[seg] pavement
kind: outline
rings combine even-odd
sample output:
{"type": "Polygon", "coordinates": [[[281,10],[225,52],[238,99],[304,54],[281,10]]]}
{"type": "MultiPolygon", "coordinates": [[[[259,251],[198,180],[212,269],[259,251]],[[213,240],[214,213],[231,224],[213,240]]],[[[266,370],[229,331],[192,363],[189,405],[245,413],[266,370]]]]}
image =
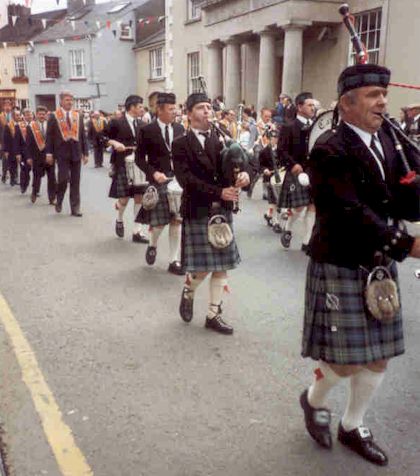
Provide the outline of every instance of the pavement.
{"type": "MultiPolygon", "coordinates": [[[[162,233],[156,265],[148,268],[144,259],[146,245],[131,243],[132,204],[126,210],[126,239],[115,237],[113,200],[108,199],[109,180],[106,169],[93,169],[91,164],[83,169],[82,186],[83,218],[70,217],[67,201],[60,216],[48,204],[44,188],[35,206],[15,188],[0,184],[0,292],[10,307],[10,325],[16,339],[0,324],[0,424],[10,476],[96,475],[101,476],[297,476],[418,475],[420,459],[417,424],[420,418],[420,358],[417,347],[420,340],[420,282],[413,277],[420,263],[408,258],[400,267],[407,353],[391,362],[386,377],[367,414],[366,422],[390,457],[390,466],[381,469],[369,464],[336,443],[331,452],[318,448],[305,431],[298,396],[312,379],[313,363],[300,357],[305,271],[308,259],[300,250],[299,229],[288,252],[281,248],[278,237],[267,228],[262,217],[265,206],[258,189],[253,200],[242,199],[242,212],[236,217],[235,228],[242,259],[240,267],[231,273],[231,293],[225,298],[225,319],[236,328],[233,336],[222,336],[204,329],[208,284],[197,290],[194,321],[186,326],[177,315],[183,278],[167,274],[167,232],[162,233]],[[61,437],[68,429],[70,439],[63,443],[61,437]]],[[[345,405],[346,383],[331,392],[334,433],[345,405]]]]}

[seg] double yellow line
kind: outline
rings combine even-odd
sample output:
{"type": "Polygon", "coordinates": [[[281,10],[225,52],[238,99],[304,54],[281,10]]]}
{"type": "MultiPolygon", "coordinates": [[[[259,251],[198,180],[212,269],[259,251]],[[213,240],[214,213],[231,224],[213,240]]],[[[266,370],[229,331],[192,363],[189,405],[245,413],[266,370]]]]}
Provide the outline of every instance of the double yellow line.
{"type": "Polygon", "coordinates": [[[64,476],[92,476],[93,472],[82,453],[76,444],[71,430],[63,421],[62,414],[52,393],[39,367],[35,354],[23,333],[7,302],[0,292],[0,320],[10,340],[22,373],[22,379],[29,390],[35,407],[41,420],[44,432],[61,471],[64,476]]]}

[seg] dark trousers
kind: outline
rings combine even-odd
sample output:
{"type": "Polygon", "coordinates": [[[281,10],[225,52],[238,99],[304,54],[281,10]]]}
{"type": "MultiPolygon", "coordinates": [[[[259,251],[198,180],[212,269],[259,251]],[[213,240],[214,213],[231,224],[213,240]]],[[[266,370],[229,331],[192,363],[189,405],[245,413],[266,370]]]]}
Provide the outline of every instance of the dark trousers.
{"type": "Polygon", "coordinates": [[[29,185],[30,181],[30,177],[31,167],[25,162],[21,162],[20,165],[20,185],[22,193],[24,193],[27,189],[29,185]]]}
{"type": "Polygon", "coordinates": [[[57,185],[55,171],[55,165],[51,165],[34,163],[33,172],[32,195],[38,195],[40,190],[42,178],[45,174],[47,177],[48,197],[50,202],[53,202],[55,200],[57,192],[57,185]]]}
{"type": "Polygon", "coordinates": [[[16,157],[13,155],[9,155],[7,162],[7,168],[9,172],[10,176],[10,183],[13,187],[17,182],[18,169],[16,157]]]}
{"type": "Polygon", "coordinates": [[[5,152],[4,151],[0,151],[0,156],[2,164],[2,182],[5,183],[8,169],[8,161],[5,156],[5,152]]]}
{"type": "Polygon", "coordinates": [[[102,166],[103,164],[103,158],[104,152],[102,144],[101,146],[94,145],[93,149],[94,153],[94,158],[95,166],[102,166]]]}
{"type": "Polygon", "coordinates": [[[58,174],[57,197],[57,202],[61,204],[65,195],[68,183],[70,183],[70,206],[72,212],[78,212],[80,208],[80,183],[81,161],[74,161],[70,159],[66,159],[60,158],[58,161],[58,174]]]}

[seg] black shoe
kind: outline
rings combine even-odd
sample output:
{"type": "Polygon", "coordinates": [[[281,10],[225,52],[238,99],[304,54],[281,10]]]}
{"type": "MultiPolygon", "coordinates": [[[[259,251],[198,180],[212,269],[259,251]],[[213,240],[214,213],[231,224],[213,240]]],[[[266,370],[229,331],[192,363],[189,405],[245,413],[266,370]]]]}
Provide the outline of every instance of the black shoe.
{"type": "Polygon", "coordinates": [[[279,223],[275,223],[273,226],[273,231],[278,234],[281,234],[283,230],[282,229],[279,223]]]}
{"type": "Polygon", "coordinates": [[[145,258],[148,265],[153,265],[155,262],[157,254],[157,250],[156,247],[150,246],[148,246],[146,252],[145,258]]]}
{"type": "Polygon", "coordinates": [[[229,335],[233,334],[233,327],[224,322],[222,318],[221,313],[218,313],[215,317],[211,319],[207,317],[206,318],[205,327],[213,330],[220,333],[224,334],[229,335]]]}
{"type": "Polygon", "coordinates": [[[61,213],[62,209],[62,203],[61,203],[57,201],[57,203],[55,205],[55,210],[57,213],[61,213]]]}
{"type": "Polygon", "coordinates": [[[118,221],[117,219],[115,226],[115,232],[118,237],[123,238],[124,236],[124,224],[122,221],[118,221]]]}
{"type": "Polygon", "coordinates": [[[272,217],[270,217],[266,212],[264,215],[264,219],[266,220],[267,224],[267,226],[271,227],[273,226],[272,221],[272,217]]]}
{"type": "Polygon", "coordinates": [[[79,211],[72,211],[71,214],[71,216],[77,217],[81,217],[84,215],[79,211]]]}
{"type": "Polygon", "coordinates": [[[289,231],[284,231],[280,239],[282,246],[287,249],[290,247],[290,243],[292,238],[292,233],[289,231]]]}
{"type": "Polygon", "coordinates": [[[27,187],[21,187],[21,194],[25,194],[27,189],[27,187]]]}
{"type": "Polygon", "coordinates": [[[301,251],[302,251],[306,254],[309,250],[309,245],[307,244],[302,244],[301,247],[301,251]]]}
{"type": "Polygon", "coordinates": [[[168,267],[168,272],[169,272],[176,275],[183,276],[185,273],[183,268],[180,262],[179,261],[175,261],[171,263],[170,263],[168,267]]]}
{"type": "Polygon", "coordinates": [[[373,436],[369,429],[365,427],[360,427],[348,432],[344,430],[341,421],[338,430],[338,439],[341,443],[367,460],[379,466],[386,466],[388,463],[388,458],[384,451],[373,441],[373,436]]]}
{"type": "Polygon", "coordinates": [[[56,203],[56,199],[52,199],[52,201],[50,198],[49,203],[51,206],[55,206],[57,202],[56,203]]]}
{"type": "Polygon", "coordinates": [[[149,242],[148,238],[147,238],[143,235],[140,233],[134,233],[132,236],[132,241],[136,243],[148,244],[149,242]]]}
{"type": "Polygon", "coordinates": [[[35,203],[37,199],[37,195],[35,194],[31,194],[31,202],[34,203],[35,203]]]}
{"type": "Polygon", "coordinates": [[[181,317],[185,322],[189,322],[192,320],[193,316],[193,303],[194,301],[193,296],[193,292],[186,287],[184,287],[182,293],[181,300],[179,308],[179,312],[181,317]]]}
{"type": "Polygon", "coordinates": [[[313,439],[321,446],[328,449],[332,449],[332,439],[330,429],[331,414],[329,410],[324,408],[316,409],[311,406],[308,401],[308,390],[305,390],[300,397],[300,404],[304,412],[306,429],[313,439]]]}

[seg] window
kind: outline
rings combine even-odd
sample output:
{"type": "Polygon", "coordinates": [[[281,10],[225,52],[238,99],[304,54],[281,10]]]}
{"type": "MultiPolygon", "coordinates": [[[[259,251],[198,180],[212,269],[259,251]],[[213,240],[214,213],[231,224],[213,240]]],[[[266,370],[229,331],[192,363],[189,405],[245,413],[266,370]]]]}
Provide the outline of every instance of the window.
{"type": "Polygon", "coordinates": [[[15,72],[15,76],[18,77],[23,77],[27,76],[27,71],[26,56],[16,56],[15,58],[14,56],[15,72]]]}
{"type": "Polygon", "coordinates": [[[163,47],[159,47],[161,48],[154,49],[150,51],[150,79],[156,79],[163,78],[164,74],[164,58],[163,47]]]}
{"type": "MultiPolygon", "coordinates": [[[[382,13],[382,9],[378,9],[355,15],[355,29],[366,48],[368,55],[368,63],[376,64],[379,62],[380,40],[382,13]]],[[[350,49],[350,64],[356,64],[356,54],[351,44],[350,49]]]]}
{"type": "Polygon", "coordinates": [[[40,55],[40,75],[41,79],[54,79],[59,78],[59,57],[53,57],[44,55],[40,55]]]}
{"type": "Polygon", "coordinates": [[[29,99],[17,99],[17,106],[22,110],[28,108],[29,108],[29,99]]]}
{"type": "Polygon", "coordinates": [[[200,83],[199,79],[200,73],[200,59],[199,52],[196,52],[188,54],[188,75],[189,73],[188,82],[189,94],[199,92],[200,90],[200,83]]]}
{"type": "Polygon", "coordinates": [[[190,20],[199,20],[201,17],[201,7],[204,2],[204,0],[187,0],[187,19],[190,20]]]}
{"type": "Polygon", "coordinates": [[[132,28],[129,24],[121,24],[120,37],[120,39],[124,39],[131,40],[133,39],[132,28]]]}
{"type": "Polygon", "coordinates": [[[84,57],[84,50],[69,50],[70,58],[70,78],[86,78],[86,71],[84,57]]]}
{"type": "Polygon", "coordinates": [[[93,106],[92,101],[91,99],[83,98],[75,98],[74,101],[74,108],[77,110],[84,112],[89,112],[93,110],[93,106]]]}

